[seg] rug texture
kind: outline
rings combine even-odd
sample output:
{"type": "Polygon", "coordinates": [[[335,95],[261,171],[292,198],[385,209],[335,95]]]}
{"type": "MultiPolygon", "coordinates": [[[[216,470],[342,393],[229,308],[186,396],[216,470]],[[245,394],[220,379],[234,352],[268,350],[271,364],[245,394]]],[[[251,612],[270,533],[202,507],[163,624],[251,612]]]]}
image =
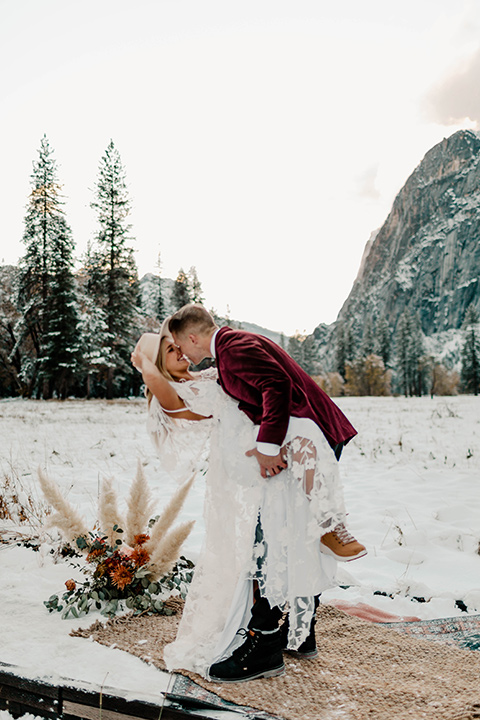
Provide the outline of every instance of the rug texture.
{"type": "MultiPolygon", "coordinates": [[[[286,672],[284,676],[235,684],[216,684],[192,673],[182,673],[202,688],[207,702],[212,693],[224,700],[289,720],[480,720],[480,653],[443,642],[432,641],[425,633],[410,634],[415,623],[394,623],[397,627],[375,624],[350,615],[327,604],[319,608],[316,632],[319,656],[312,660],[300,660],[285,654],[286,672]]],[[[99,643],[124,650],[164,670],[162,653],[164,645],[174,639],[182,608],[182,601],[172,600],[170,605],[177,613],[171,616],[122,617],[103,624],[97,621],[89,629],[73,631],[72,635],[91,638],[99,643]]],[[[436,639],[447,638],[450,633],[446,632],[434,633],[436,639]]],[[[451,618],[450,629],[455,626],[456,618],[451,618]]],[[[426,622],[420,623],[425,631],[426,622]]]]}

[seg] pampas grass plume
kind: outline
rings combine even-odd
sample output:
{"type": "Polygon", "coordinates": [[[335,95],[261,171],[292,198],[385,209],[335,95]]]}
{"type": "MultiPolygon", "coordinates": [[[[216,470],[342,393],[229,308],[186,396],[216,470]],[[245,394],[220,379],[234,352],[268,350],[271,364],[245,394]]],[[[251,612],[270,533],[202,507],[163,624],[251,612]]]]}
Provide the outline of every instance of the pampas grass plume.
{"type": "Polygon", "coordinates": [[[103,478],[99,500],[99,509],[98,507],[100,529],[107,536],[110,547],[115,547],[117,539],[122,539],[122,535],[113,529],[116,526],[123,530],[123,522],[118,508],[116,492],[113,487],[113,478],[103,478]]]}
{"type": "Polygon", "coordinates": [[[179,488],[175,493],[157,520],[152,527],[150,533],[150,539],[146,545],[147,550],[152,557],[156,551],[157,546],[161,543],[164,536],[174,522],[180,511],[183,505],[187,495],[193,483],[194,475],[192,478],[179,488]]]}
{"type": "Polygon", "coordinates": [[[83,518],[79,514],[64,497],[56,483],[52,480],[38,467],[38,476],[40,485],[45,498],[56,512],[48,517],[47,526],[56,526],[64,539],[69,542],[78,537],[88,535],[88,529],[83,518]]]}
{"type": "Polygon", "coordinates": [[[196,521],[189,521],[179,525],[164,536],[155,549],[151,556],[149,567],[152,579],[159,579],[172,569],[179,555],[180,548],[190,533],[196,521]]]}
{"type": "Polygon", "coordinates": [[[135,536],[145,532],[149,520],[153,511],[153,504],[151,500],[150,492],[141,463],[139,458],[137,465],[137,471],[135,479],[132,484],[129,497],[127,503],[128,508],[126,517],[125,534],[125,542],[129,545],[133,545],[135,536]]]}

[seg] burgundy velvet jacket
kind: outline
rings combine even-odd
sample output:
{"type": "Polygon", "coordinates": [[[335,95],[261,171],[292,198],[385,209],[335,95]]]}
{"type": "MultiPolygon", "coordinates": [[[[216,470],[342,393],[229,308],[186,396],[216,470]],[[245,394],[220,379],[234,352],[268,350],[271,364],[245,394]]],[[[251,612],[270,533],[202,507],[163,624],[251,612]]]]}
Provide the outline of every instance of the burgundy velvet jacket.
{"type": "Polygon", "coordinates": [[[239,406],[255,424],[260,425],[257,441],[282,445],[286,434],[290,416],[310,418],[320,427],[330,445],[334,450],[340,445],[345,444],[357,433],[346,417],[329,397],[289,355],[274,342],[262,336],[247,332],[234,330],[223,326],[218,332],[215,341],[215,352],[220,384],[226,393],[239,401],[239,406]]]}

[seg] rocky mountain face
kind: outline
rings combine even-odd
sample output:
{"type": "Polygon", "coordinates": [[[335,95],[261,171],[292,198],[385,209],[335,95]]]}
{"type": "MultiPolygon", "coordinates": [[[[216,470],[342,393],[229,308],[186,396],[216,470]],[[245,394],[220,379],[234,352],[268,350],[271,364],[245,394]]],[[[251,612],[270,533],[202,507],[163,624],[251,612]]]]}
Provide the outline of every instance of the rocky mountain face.
{"type": "MultiPolygon", "coordinates": [[[[357,277],[334,325],[327,334],[329,343],[334,340],[335,328],[340,321],[352,320],[359,336],[367,318],[374,320],[383,313],[393,333],[405,308],[419,312],[423,331],[427,337],[458,329],[462,323],[466,309],[473,302],[480,310],[480,139],[473,131],[459,131],[432,148],[409,178],[394,201],[392,209],[384,224],[368,241],[357,277]]],[[[320,325],[315,334],[324,341],[325,329],[320,325]]]]}

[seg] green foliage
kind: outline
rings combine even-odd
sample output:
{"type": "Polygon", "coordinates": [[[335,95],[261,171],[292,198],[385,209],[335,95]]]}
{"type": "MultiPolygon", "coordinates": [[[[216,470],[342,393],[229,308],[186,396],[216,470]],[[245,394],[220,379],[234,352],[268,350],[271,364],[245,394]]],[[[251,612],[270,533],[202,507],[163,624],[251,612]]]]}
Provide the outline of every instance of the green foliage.
{"type": "Polygon", "coordinates": [[[190,302],[202,304],[204,303],[203,292],[201,284],[195,266],[192,266],[188,273],[187,280],[187,284],[189,295],[191,299],[190,302]]]}
{"type": "Polygon", "coordinates": [[[363,328],[361,348],[361,356],[365,358],[373,353],[374,347],[374,340],[372,322],[370,316],[367,316],[363,328]]]}
{"type": "Polygon", "coordinates": [[[20,377],[23,383],[22,392],[27,395],[36,394],[48,398],[55,392],[65,398],[71,384],[77,361],[78,349],[76,341],[78,320],[73,269],[73,242],[70,229],[64,217],[63,202],[52,150],[45,135],[41,142],[38,161],[34,165],[31,181],[32,186],[26,215],[23,239],[27,251],[19,263],[17,302],[21,317],[16,346],[23,353],[20,377]]]}
{"type": "MultiPolygon", "coordinates": [[[[118,612],[128,609],[137,614],[171,614],[171,610],[165,606],[165,602],[173,593],[185,597],[193,575],[194,564],[182,556],[171,571],[162,578],[153,582],[148,578],[149,570],[145,567],[146,562],[139,564],[116,548],[108,545],[105,536],[99,536],[91,533],[89,538],[76,538],[76,544],[80,551],[88,548],[87,562],[85,566],[71,562],[72,566],[87,576],[84,582],[69,580],[65,583],[67,590],[62,594],[55,594],[43,603],[50,612],[59,611],[64,619],[72,616],[76,618],[95,610],[100,611],[101,615],[112,617],[118,612]]],[[[123,532],[118,527],[116,532],[123,532]]],[[[116,541],[121,544],[121,540],[116,541]]]]}
{"type": "Polygon", "coordinates": [[[377,320],[375,329],[374,340],[374,344],[373,346],[375,354],[381,357],[385,367],[388,367],[391,355],[391,332],[388,323],[384,314],[382,314],[377,320]]]}
{"type": "Polygon", "coordinates": [[[352,326],[351,322],[339,322],[336,329],[335,340],[335,369],[345,381],[346,375],[346,364],[353,361],[356,356],[356,345],[352,326]]]}
{"type": "Polygon", "coordinates": [[[130,362],[130,354],[136,335],[136,323],[138,284],[138,276],[132,247],[129,246],[131,226],[126,222],[130,209],[125,173],[120,156],[111,140],[101,160],[95,190],[95,200],[90,204],[97,214],[98,228],[95,245],[87,254],[85,272],[87,277],[86,292],[94,299],[95,305],[103,310],[106,328],[102,336],[103,356],[103,367],[99,364],[98,369],[103,371],[105,395],[109,398],[121,393],[121,388],[127,386],[134,371],[130,362]]]}
{"type": "Polygon", "coordinates": [[[424,357],[423,338],[420,321],[418,313],[412,314],[407,307],[400,317],[397,327],[396,336],[397,366],[402,390],[405,396],[422,395],[427,364],[424,357]]]}
{"type": "Polygon", "coordinates": [[[480,347],[479,316],[477,310],[472,304],[467,309],[462,327],[464,336],[464,342],[462,350],[462,359],[461,378],[463,389],[468,392],[478,395],[480,388],[480,347]]]}
{"type": "Polygon", "coordinates": [[[172,301],[175,311],[192,301],[188,278],[184,270],[180,267],[174,286],[172,294],[172,301]]]}

